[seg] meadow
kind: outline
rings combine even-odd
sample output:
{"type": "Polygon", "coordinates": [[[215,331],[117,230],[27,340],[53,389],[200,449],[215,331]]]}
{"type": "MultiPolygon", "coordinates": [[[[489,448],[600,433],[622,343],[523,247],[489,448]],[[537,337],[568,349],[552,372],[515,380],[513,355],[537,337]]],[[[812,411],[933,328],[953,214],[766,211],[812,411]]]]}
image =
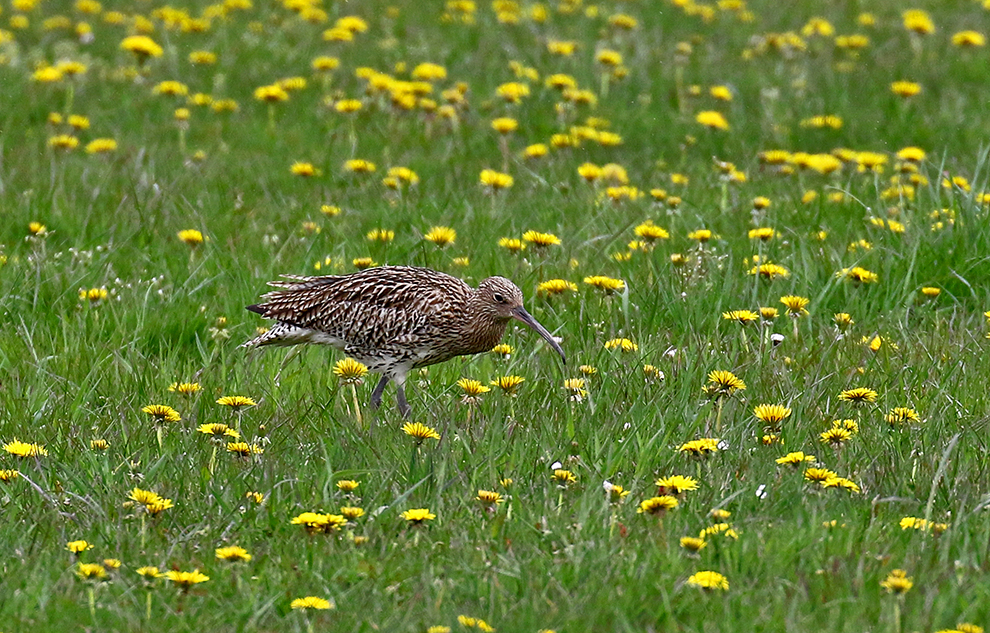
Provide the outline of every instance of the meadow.
{"type": "Polygon", "coordinates": [[[389,631],[393,632],[796,631],[982,632],[990,612],[990,197],[986,103],[990,4],[966,0],[822,3],[731,0],[380,1],[246,0],[168,5],[156,0],[9,0],[0,7],[0,579],[0,628],[4,631],[389,631]],[[376,378],[328,348],[246,350],[237,347],[271,324],[246,310],[279,275],[342,274],[382,264],[427,266],[476,283],[494,274],[522,287],[528,310],[562,341],[567,365],[531,330],[512,326],[494,351],[434,366],[410,376],[411,421],[399,417],[390,385],[380,411],[367,406],[376,378]]]}

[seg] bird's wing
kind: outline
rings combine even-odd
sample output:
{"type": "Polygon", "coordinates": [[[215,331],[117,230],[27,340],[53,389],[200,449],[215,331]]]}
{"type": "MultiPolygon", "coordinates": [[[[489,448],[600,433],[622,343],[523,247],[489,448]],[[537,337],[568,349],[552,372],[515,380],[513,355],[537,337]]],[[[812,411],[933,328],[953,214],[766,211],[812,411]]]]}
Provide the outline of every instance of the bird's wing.
{"type": "Polygon", "coordinates": [[[372,349],[379,349],[387,345],[408,343],[426,328],[443,321],[446,316],[455,316],[461,310],[470,288],[461,280],[432,270],[409,267],[377,267],[349,275],[312,277],[288,277],[270,284],[279,289],[265,295],[265,303],[248,308],[267,318],[326,333],[347,343],[372,349]]]}

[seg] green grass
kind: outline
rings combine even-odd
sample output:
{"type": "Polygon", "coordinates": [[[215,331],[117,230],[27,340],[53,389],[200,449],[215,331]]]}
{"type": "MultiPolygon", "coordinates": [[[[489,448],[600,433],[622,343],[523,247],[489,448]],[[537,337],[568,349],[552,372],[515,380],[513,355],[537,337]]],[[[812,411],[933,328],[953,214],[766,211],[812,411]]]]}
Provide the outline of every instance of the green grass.
{"type": "MultiPolygon", "coordinates": [[[[567,15],[554,4],[541,24],[522,6],[518,25],[500,23],[489,3],[478,3],[473,25],[441,20],[445,4],[343,3],[326,7],[328,22],[308,23],[277,2],[231,12],[202,33],[184,33],[152,18],[165,55],[128,74],[135,60],[118,45],[133,27],[78,13],[68,1],[44,0],[21,30],[7,27],[20,10],[4,6],[0,57],[0,440],[42,443],[49,455],[35,459],[0,453],[0,466],[22,474],[0,485],[0,620],[6,630],[424,631],[471,615],[502,631],[939,631],[967,622],[984,627],[990,607],[990,515],[988,322],[990,275],[985,92],[986,48],[955,48],[951,34],[966,28],[987,32],[990,14],[976,2],[926,3],[938,30],[923,38],[904,31],[898,2],[877,3],[875,27],[861,26],[854,7],[818,7],[839,34],[864,33],[871,43],[855,56],[818,36],[793,55],[743,52],[769,32],[799,31],[815,13],[799,3],[750,2],[753,22],[718,9],[709,23],[665,1],[586,5],[567,15]],[[511,327],[504,340],[516,349],[508,360],[489,354],[447,362],[409,380],[413,417],[443,435],[418,447],[402,430],[391,387],[381,412],[366,408],[375,377],[356,388],[368,426],[356,424],[350,392],[329,371],[340,355],[327,349],[245,351],[237,347],[265,324],[246,310],[278,275],[350,272],[357,257],[438,268],[475,283],[492,274],[508,276],[523,289],[529,312],[563,339],[566,366],[530,331],[511,327]],[[430,98],[462,81],[470,87],[456,125],[367,93],[355,70],[367,66],[404,80],[424,60],[447,67],[430,98]],[[887,154],[884,173],[859,172],[853,163],[828,176],[804,168],[783,176],[758,161],[761,150],[828,152],[841,147],[887,154]],[[519,152],[590,117],[605,118],[624,143],[608,148],[591,141],[528,161],[519,152]],[[169,78],[240,106],[234,114],[194,106],[182,137],[172,114],[186,99],[152,94],[153,86],[169,78]],[[644,197],[614,203],[576,173],[584,162],[621,164],[644,197]],[[235,424],[265,452],[248,460],[221,453],[211,474],[212,443],[195,429],[212,422],[235,424]],[[662,518],[636,513],[658,476],[694,476],[700,485],[662,518]],[[492,197],[477,184],[480,170],[504,165],[491,118],[517,117],[508,168],[515,185],[492,197]],[[913,144],[928,152],[914,198],[886,198],[900,148],[913,144]],[[860,487],[860,493],[822,488],[775,459],[802,450],[860,487]],[[311,535],[289,521],[304,511],[334,512],[350,503],[367,514],[337,533],[311,535]],[[509,373],[526,377],[517,399],[490,392],[474,407],[461,403],[460,377],[487,381],[509,373]],[[74,152],[49,149],[51,112],[90,118],[74,152]],[[598,105],[554,109],[561,97],[542,80],[559,71],[598,94],[598,105]],[[202,570],[211,579],[184,594],[163,578],[147,591],[135,569],[202,570]],[[678,543],[714,523],[712,508],[725,509],[738,539],[718,534],[693,558],[678,543]],[[764,445],[754,406],[780,403],[792,410],[779,432],[784,444],[764,445]],[[514,256],[496,243],[531,229],[555,233],[563,244],[514,256]],[[539,71],[521,105],[503,104],[494,89],[515,78],[510,60],[539,71]],[[255,88],[296,75],[309,84],[270,111],[252,97],[255,88]],[[594,51],[606,47],[621,51],[629,75],[603,91],[594,51]],[[702,393],[710,371],[731,370],[748,385],[719,404],[702,393]],[[49,86],[30,79],[38,64],[82,60],[88,72],[49,86]],[[647,218],[670,231],[670,239],[618,261],[647,218]],[[133,487],[157,491],[175,505],[151,519],[126,502],[133,487]],[[323,42],[322,32],[350,13],[369,23],[351,44],[323,42]],[[838,451],[818,439],[834,419],[856,419],[861,431],[838,451]],[[764,306],[782,310],[775,322],[742,328],[721,313],[764,306]],[[723,439],[723,450],[701,462],[676,451],[682,443],[705,436],[723,439]],[[69,30],[43,28],[55,14],[90,23],[96,40],[82,45],[69,30]],[[183,415],[159,437],[142,406],[168,403],[183,415]],[[397,193],[380,183],[388,168],[401,165],[418,173],[419,185],[397,193]],[[766,282],[748,274],[757,253],[789,269],[789,277],[766,282]],[[77,563],[122,560],[103,584],[78,579],[77,563]],[[729,591],[705,592],[685,582],[702,569],[726,575],[729,591]],[[577,282],[579,291],[551,299],[536,295],[537,284],[554,277],[577,282]],[[333,599],[337,609],[306,614],[289,609],[292,599],[310,595],[333,599]],[[582,401],[571,401],[562,381],[582,376],[580,365],[597,367],[582,401]],[[905,569],[915,586],[903,596],[888,595],[880,584],[895,569],[905,569]],[[599,273],[625,281],[624,292],[607,297],[581,281],[599,273]],[[442,251],[421,238],[435,224],[457,229],[456,243],[442,251]],[[844,388],[875,388],[878,402],[858,408],[838,399],[844,388]],[[809,315],[793,321],[779,300],[788,293],[810,298],[809,315]],[[323,104],[325,98],[362,98],[365,107],[349,119],[323,104]],[[336,55],[341,66],[327,82],[309,68],[316,55],[336,55]],[[215,549],[235,543],[254,557],[234,566],[215,559],[215,549]],[[857,286],[835,274],[856,265],[877,273],[879,282],[857,286]],[[729,131],[704,130],[694,119],[704,109],[723,112],[729,131]],[[258,402],[237,417],[214,402],[236,393],[258,402]],[[898,526],[904,516],[949,524],[940,535],[898,526]],[[800,121],[824,113],[842,117],[839,130],[803,128],[800,121]],[[90,157],[82,146],[101,136],[117,139],[116,152],[90,157]],[[437,518],[420,528],[404,524],[402,511],[428,507],[437,518]],[[573,58],[552,57],[545,43],[554,38],[579,42],[573,58]],[[921,422],[891,426],[884,417],[894,407],[913,408],[921,422]],[[341,165],[355,156],[377,163],[374,175],[346,174],[341,165]],[[903,78],[921,83],[922,94],[905,101],[888,84],[903,78]],[[732,162],[747,181],[725,185],[713,159],[732,162]],[[506,502],[487,512],[475,498],[479,490],[500,490],[506,502]],[[607,24],[620,11],[637,17],[638,29],[622,34],[607,24]],[[293,161],[311,161],[322,173],[308,180],[289,173],[293,161]],[[186,60],[192,50],[213,50],[218,64],[194,67],[186,60]],[[754,226],[774,227],[780,235],[763,245],[746,237],[754,226]],[[563,489],[551,479],[556,461],[578,478],[563,489]],[[635,352],[608,351],[603,343],[621,336],[637,343],[635,352]],[[175,236],[194,227],[209,239],[192,249],[175,236]],[[608,502],[605,480],[632,491],[621,504],[608,502]],[[677,209],[651,199],[652,187],[684,198],[677,209]],[[176,381],[203,385],[192,399],[167,391],[176,381]],[[107,288],[109,297],[95,304],[79,299],[80,289],[107,288]],[[375,227],[396,231],[389,245],[365,240],[375,227]],[[903,234],[871,225],[870,217],[900,221],[903,234]],[[360,480],[356,498],[345,498],[336,481],[360,480]],[[718,235],[702,246],[686,236],[701,227],[718,235]],[[708,97],[712,85],[730,86],[731,103],[708,97]],[[941,185],[946,175],[966,177],[972,190],[941,185]],[[750,214],[756,195],[773,201],[760,218],[750,214]],[[844,335],[832,322],[839,311],[856,321],[844,335]],[[77,538],[94,544],[77,558],[65,548],[77,538]],[[691,57],[678,64],[677,43],[691,42],[691,57]],[[663,380],[647,380],[644,363],[663,371],[663,380]],[[320,214],[325,203],[344,209],[336,218],[320,214]],[[47,234],[29,236],[29,222],[42,222],[47,234]],[[934,300],[921,296],[923,285],[942,289],[934,300]],[[862,339],[884,339],[875,353],[862,339]]],[[[162,5],[140,4],[147,17],[162,5]]]]}

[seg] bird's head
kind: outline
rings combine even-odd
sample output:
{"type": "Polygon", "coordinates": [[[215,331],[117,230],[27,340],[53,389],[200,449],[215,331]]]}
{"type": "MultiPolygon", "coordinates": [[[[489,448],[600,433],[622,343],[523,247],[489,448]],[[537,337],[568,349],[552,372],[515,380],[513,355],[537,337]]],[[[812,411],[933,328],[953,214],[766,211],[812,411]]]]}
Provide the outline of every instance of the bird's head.
{"type": "Polygon", "coordinates": [[[560,345],[549,332],[524,309],[522,292],[515,284],[506,278],[495,276],[486,279],[480,283],[477,292],[482,313],[486,317],[493,320],[504,322],[510,319],[515,319],[535,330],[561,357],[566,364],[566,357],[560,345]]]}

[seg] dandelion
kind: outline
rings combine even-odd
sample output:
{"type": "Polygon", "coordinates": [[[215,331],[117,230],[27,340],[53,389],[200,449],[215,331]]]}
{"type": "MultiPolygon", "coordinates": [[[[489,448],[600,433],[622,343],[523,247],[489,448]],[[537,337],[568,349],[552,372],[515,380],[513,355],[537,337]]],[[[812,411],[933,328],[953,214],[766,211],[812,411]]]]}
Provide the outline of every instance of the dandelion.
{"type": "Polygon", "coordinates": [[[337,488],[343,492],[349,494],[354,492],[360,486],[360,482],[353,480],[339,480],[336,484],[337,488]]]}
{"type": "Polygon", "coordinates": [[[807,298],[798,296],[788,295],[780,298],[780,302],[787,308],[789,316],[796,318],[810,314],[806,308],[811,301],[807,298]]]}
{"type": "Polygon", "coordinates": [[[406,434],[412,437],[417,441],[417,445],[421,445],[426,439],[430,439],[439,440],[441,436],[435,429],[419,422],[407,423],[402,427],[402,431],[406,434]]]}
{"type": "Polygon", "coordinates": [[[914,82],[901,80],[899,81],[895,81],[890,84],[891,91],[896,95],[903,98],[907,98],[915,96],[922,91],[921,85],[914,82]]]}
{"type": "Polygon", "coordinates": [[[603,487],[610,503],[620,503],[629,495],[631,491],[625,489],[623,486],[614,484],[606,480],[603,484],[603,487]]]}
{"type": "Polygon", "coordinates": [[[655,484],[663,494],[679,495],[685,492],[698,489],[698,482],[694,478],[676,475],[656,479],[655,484]]]}
{"type": "Polygon", "coordinates": [[[71,541],[66,544],[66,549],[72,553],[78,555],[94,547],[92,544],[84,540],[77,540],[75,541],[71,541]]]}
{"type": "Polygon", "coordinates": [[[638,345],[629,339],[625,338],[616,338],[605,342],[604,348],[608,350],[613,350],[618,349],[625,353],[633,352],[638,350],[638,345]]]}
{"type": "Polygon", "coordinates": [[[844,331],[854,323],[854,321],[849,313],[834,313],[833,320],[836,325],[840,330],[844,331]]]}
{"type": "Polygon", "coordinates": [[[504,237],[499,239],[498,246],[506,249],[515,254],[525,250],[526,246],[523,241],[515,238],[510,238],[504,237]]]}
{"type": "Polygon", "coordinates": [[[246,549],[238,546],[226,546],[228,547],[217,548],[215,551],[215,556],[218,560],[222,560],[228,562],[247,562],[252,559],[252,555],[248,553],[246,549]]]}
{"type": "Polygon", "coordinates": [[[500,504],[504,503],[505,500],[499,492],[484,490],[478,490],[475,500],[487,507],[495,507],[500,504]]]}
{"type": "Polygon", "coordinates": [[[718,396],[723,395],[732,395],[736,390],[746,390],[746,384],[731,372],[723,370],[714,370],[708,374],[708,384],[705,389],[710,394],[718,396]]]}
{"type": "Polygon", "coordinates": [[[847,429],[839,427],[834,427],[821,433],[819,437],[823,443],[829,444],[835,448],[841,448],[853,435],[851,431],[847,429]]]}
{"type": "Polygon", "coordinates": [[[427,509],[410,509],[401,513],[401,517],[408,522],[408,524],[416,526],[425,524],[427,521],[431,521],[435,519],[436,515],[432,513],[427,509]]]}
{"type": "Polygon", "coordinates": [[[101,581],[107,579],[107,573],[106,568],[99,564],[85,563],[80,562],[77,566],[75,573],[81,580],[101,581]]]}
{"type": "Polygon", "coordinates": [[[142,35],[133,35],[123,39],[120,44],[121,49],[132,53],[136,56],[139,65],[143,65],[148,58],[153,57],[161,57],[164,51],[156,42],[149,37],[142,35]]]}
{"type": "Polygon", "coordinates": [[[917,9],[912,9],[903,12],[902,16],[904,28],[909,31],[921,35],[927,35],[933,33],[935,29],[934,24],[929,14],[925,11],[917,9]]]}
{"type": "Polygon", "coordinates": [[[649,220],[635,227],[634,232],[636,236],[641,238],[651,244],[657,240],[664,239],[669,239],[670,235],[666,230],[661,227],[657,226],[650,221],[649,220]]]}
{"type": "Polygon", "coordinates": [[[556,235],[549,233],[544,233],[532,230],[524,232],[522,237],[523,241],[530,244],[539,249],[545,249],[551,246],[559,246],[562,242],[556,235]]]}
{"type": "Polygon", "coordinates": [[[8,453],[14,456],[23,458],[32,457],[40,457],[47,456],[48,453],[44,446],[38,444],[21,442],[15,438],[10,442],[4,444],[3,449],[8,453]]]}
{"type": "Polygon", "coordinates": [[[180,241],[192,247],[198,246],[204,242],[204,236],[199,230],[191,229],[187,229],[178,232],[177,235],[180,241]]]}
{"type": "Polygon", "coordinates": [[[256,406],[256,402],[252,398],[238,395],[236,396],[224,396],[216,400],[216,403],[222,406],[227,407],[236,412],[243,408],[256,406]]]}
{"type": "Polygon", "coordinates": [[[320,175],[320,170],[315,167],[312,163],[296,161],[290,166],[290,172],[294,175],[304,177],[311,177],[320,175]]]}
{"type": "Polygon", "coordinates": [[[856,284],[865,284],[878,282],[879,278],[877,274],[858,266],[851,268],[844,268],[836,273],[836,278],[844,278],[849,280],[856,284]]]}
{"type": "Polygon", "coordinates": [[[760,317],[765,321],[773,321],[779,316],[779,312],[777,308],[771,307],[762,307],[759,309],[760,317]]]}
{"type": "Polygon", "coordinates": [[[562,294],[569,291],[572,292],[577,291],[578,287],[575,283],[562,279],[552,279],[540,283],[537,288],[537,293],[541,295],[553,296],[562,294]]]}
{"type": "Polygon", "coordinates": [[[775,460],[777,464],[788,465],[797,468],[808,462],[815,462],[815,456],[800,452],[792,452],[775,460]]]}
{"type": "Polygon", "coordinates": [[[479,178],[481,185],[485,187],[489,192],[494,193],[499,190],[509,188],[513,185],[514,181],[511,175],[490,169],[485,169],[481,171],[479,178]]]}
{"type": "Polygon", "coordinates": [[[227,451],[243,458],[247,458],[253,455],[260,455],[264,453],[264,449],[256,443],[249,444],[245,442],[229,442],[226,446],[227,451]]]}
{"type": "Polygon", "coordinates": [[[905,593],[913,587],[913,579],[907,576],[907,572],[901,569],[893,569],[885,580],[879,584],[889,593],[900,595],[905,593]]]}
{"type": "Polygon", "coordinates": [[[524,377],[513,375],[497,377],[496,379],[490,381],[490,385],[497,387],[502,390],[503,394],[509,397],[515,397],[520,387],[525,380],[524,377]]]}
{"type": "Polygon", "coordinates": [[[729,590],[729,583],[726,577],[718,572],[710,571],[699,571],[689,577],[686,584],[708,590],[729,590]]]}
{"type": "Polygon", "coordinates": [[[48,146],[57,149],[70,151],[78,147],[80,142],[78,138],[74,136],[66,134],[54,135],[48,139],[48,146]]]}
{"type": "Polygon", "coordinates": [[[304,611],[309,609],[316,610],[325,610],[334,609],[335,605],[330,601],[323,598],[311,596],[301,598],[297,598],[291,601],[290,606],[291,609],[304,611]]]}
{"type": "Polygon", "coordinates": [[[688,239],[695,240],[701,244],[706,243],[712,239],[713,235],[712,231],[705,229],[698,229],[687,234],[688,239]]]}
{"type": "Polygon", "coordinates": [[[149,415],[155,423],[160,425],[169,422],[176,422],[181,421],[181,416],[176,410],[169,406],[155,404],[143,407],[141,411],[149,415]]]}
{"type": "Polygon", "coordinates": [[[134,571],[143,578],[146,582],[150,582],[163,576],[158,567],[154,566],[142,566],[134,571]]]}
{"type": "Polygon", "coordinates": [[[192,396],[199,392],[202,388],[199,383],[188,383],[190,382],[180,383],[175,383],[169,384],[168,391],[171,392],[176,392],[184,396],[192,396]]]}
{"type": "Polygon", "coordinates": [[[621,280],[599,275],[585,277],[583,280],[584,283],[604,291],[607,295],[622,292],[625,288],[625,282],[621,280]]]}
{"type": "Polygon", "coordinates": [[[702,111],[697,114],[695,118],[696,122],[710,129],[726,131],[730,129],[728,122],[723,114],[717,111],[702,111]]]}
{"type": "Polygon", "coordinates": [[[454,243],[456,236],[456,231],[452,228],[441,226],[433,226],[424,236],[424,240],[431,242],[437,246],[442,248],[454,243]]]}
{"type": "Polygon", "coordinates": [[[707,546],[707,542],[703,538],[691,537],[682,537],[679,541],[680,547],[695,555],[702,549],[707,546]]]}
{"type": "Polygon", "coordinates": [[[861,387],[841,391],[838,399],[858,405],[875,402],[878,396],[877,392],[869,388],[861,387]]]}
{"type": "Polygon", "coordinates": [[[170,570],[164,574],[165,578],[172,582],[184,592],[188,592],[193,585],[209,581],[209,577],[196,570],[189,572],[185,572],[174,570],[170,570]]]}
{"type": "Polygon", "coordinates": [[[463,390],[464,394],[462,400],[466,404],[476,404],[480,399],[483,394],[488,393],[491,389],[480,382],[476,380],[466,378],[462,378],[457,381],[456,385],[463,390]]]}
{"type": "Polygon", "coordinates": [[[860,493],[860,488],[856,483],[846,478],[834,476],[827,479],[820,483],[822,487],[827,489],[834,488],[841,488],[854,493],[860,493]]]}
{"type": "Polygon", "coordinates": [[[572,471],[565,469],[557,468],[553,470],[552,477],[557,483],[563,487],[565,487],[569,484],[576,483],[577,479],[576,475],[572,471]]]}
{"type": "Polygon", "coordinates": [[[344,170],[354,173],[371,173],[376,171],[377,167],[374,162],[362,159],[349,159],[344,164],[344,170]]]}
{"type": "Polygon", "coordinates": [[[886,414],[885,419],[887,423],[893,425],[915,423],[920,422],[920,417],[917,412],[913,409],[905,407],[896,407],[886,414]]]}
{"type": "Polygon", "coordinates": [[[586,397],[588,393],[585,388],[585,380],[580,378],[572,378],[570,379],[565,379],[563,386],[564,390],[569,392],[569,400],[573,402],[581,402],[586,397]]]}
{"type": "Polygon", "coordinates": [[[711,455],[719,450],[719,440],[712,438],[700,438],[700,439],[689,441],[677,447],[678,452],[701,458],[711,455]]]}
{"type": "Polygon", "coordinates": [[[733,310],[735,311],[723,312],[721,317],[725,320],[729,320],[734,321],[742,325],[747,325],[755,322],[759,320],[759,315],[749,310],[733,310]]]}
{"type": "Polygon", "coordinates": [[[386,243],[393,242],[396,233],[392,230],[378,228],[370,231],[366,234],[367,241],[386,243]]]}
{"type": "Polygon", "coordinates": [[[343,384],[350,384],[348,385],[360,384],[363,382],[363,378],[368,372],[368,368],[361,363],[351,358],[345,358],[335,363],[332,370],[333,374],[339,378],[343,384]]]}
{"type": "Polygon", "coordinates": [[[819,483],[823,483],[829,480],[838,477],[836,473],[830,470],[823,468],[807,468],[804,472],[804,477],[807,481],[819,483]]]}
{"type": "Polygon", "coordinates": [[[197,430],[200,433],[211,436],[218,440],[224,437],[230,437],[236,439],[240,437],[239,433],[225,424],[217,423],[201,424],[197,430]]]}
{"type": "Polygon", "coordinates": [[[112,152],[117,150],[118,145],[115,139],[109,138],[98,138],[89,142],[84,149],[87,154],[103,154],[112,152]]]}
{"type": "Polygon", "coordinates": [[[19,471],[11,469],[0,469],[0,482],[8,483],[9,482],[20,477],[19,471]]]}
{"type": "Polygon", "coordinates": [[[782,422],[792,414],[791,409],[782,405],[776,405],[762,404],[754,407],[754,416],[767,426],[773,429],[779,429],[782,422]]]}
{"type": "Polygon", "coordinates": [[[678,507],[679,503],[678,499],[670,495],[660,495],[645,500],[640,503],[636,513],[643,514],[650,514],[656,516],[661,516],[669,510],[672,510],[678,507]]]}
{"type": "Polygon", "coordinates": [[[362,508],[358,507],[348,506],[342,506],[340,509],[341,516],[345,517],[349,521],[353,521],[364,516],[365,512],[362,508]]]}

